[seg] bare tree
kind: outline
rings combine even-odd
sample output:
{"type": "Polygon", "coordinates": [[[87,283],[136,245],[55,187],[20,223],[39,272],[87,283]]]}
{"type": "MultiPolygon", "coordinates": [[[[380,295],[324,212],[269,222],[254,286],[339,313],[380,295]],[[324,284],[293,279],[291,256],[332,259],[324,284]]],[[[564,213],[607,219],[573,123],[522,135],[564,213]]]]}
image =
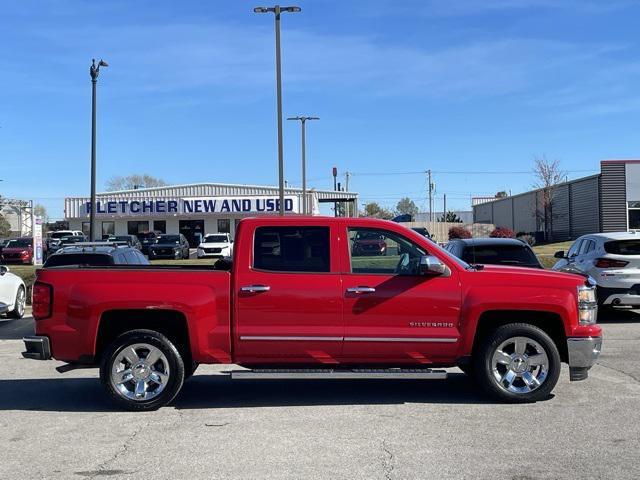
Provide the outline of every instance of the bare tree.
{"type": "Polygon", "coordinates": [[[542,224],[545,234],[546,240],[553,240],[553,220],[561,215],[557,212],[554,212],[557,186],[565,181],[567,176],[565,171],[561,170],[559,159],[550,160],[543,156],[534,158],[534,167],[533,172],[536,179],[533,187],[541,191],[540,201],[536,202],[535,211],[537,222],[542,224]]]}
{"type": "Polygon", "coordinates": [[[129,189],[160,187],[168,185],[164,180],[157,178],[147,174],[132,174],[127,176],[115,176],[109,179],[106,183],[106,191],[131,190],[129,189]]]}

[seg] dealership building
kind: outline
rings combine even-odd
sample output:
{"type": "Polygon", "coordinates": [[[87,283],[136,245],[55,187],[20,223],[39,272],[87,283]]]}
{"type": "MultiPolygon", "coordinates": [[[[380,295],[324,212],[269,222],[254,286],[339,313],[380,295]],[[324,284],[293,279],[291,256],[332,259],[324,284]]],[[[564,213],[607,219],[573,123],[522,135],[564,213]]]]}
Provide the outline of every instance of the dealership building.
{"type": "MultiPolygon", "coordinates": [[[[279,212],[279,193],[277,187],[210,183],[156,187],[96,194],[96,230],[101,236],[135,234],[150,231],[176,234],[183,233],[193,247],[203,235],[211,233],[229,233],[235,235],[236,226],[241,219],[250,216],[275,214],[279,212]]],[[[309,189],[306,194],[307,211],[315,215],[320,214],[320,203],[345,204],[344,210],[352,215],[357,215],[358,194],[354,192],[334,191],[324,191],[309,189]]],[[[81,230],[88,236],[89,228],[90,198],[65,198],[65,219],[72,230],[81,230]]],[[[303,199],[302,190],[297,188],[284,188],[284,206],[287,214],[300,214],[303,210],[303,199]]]]}
{"type": "Polygon", "coordinates": [[[518,232],[525,232],[557,241],[573,239],[588,233],[636,230],[640,231],[640,160],[602,160],[600,168],[600,173],[558,184],[553,190],[551,203],[552,209],[546,223],[551,231],[544,233],[545,223],[543,201],[543,191],[540,189],[502,198],[476,199],[473,206],[474,223],[490,223],[500,227],[506,227],[518,232]]]}

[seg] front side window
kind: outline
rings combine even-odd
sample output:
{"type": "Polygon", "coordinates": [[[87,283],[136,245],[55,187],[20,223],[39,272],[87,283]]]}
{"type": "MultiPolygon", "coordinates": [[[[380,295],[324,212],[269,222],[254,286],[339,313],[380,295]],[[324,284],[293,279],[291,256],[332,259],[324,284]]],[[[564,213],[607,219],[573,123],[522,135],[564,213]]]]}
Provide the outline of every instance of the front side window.
{"type": "Polygon", "coordinates": [[[583,241],[582,239],[579,239],[571,246],[568,252],[567,257],[572,258],[570,257],[575,257],[578,253],[580,247],[583,241]]]}
{"type": "Polygon", "coordinates": [[[253,263],[254,268],[264,270],[290,272],[330,272],[330,239],[328,227],[258,227],[255,232],[254,240],[253,263]]]}
{"type": "Polygon", "coordinates": [[[349,233],[349,242],[351,257],[351,273],[401,275],[417,275],[420,257],[427,254],[425,250],[411,241],[395,233],[384,230],[361,228],[350,228],[349,233]]]}

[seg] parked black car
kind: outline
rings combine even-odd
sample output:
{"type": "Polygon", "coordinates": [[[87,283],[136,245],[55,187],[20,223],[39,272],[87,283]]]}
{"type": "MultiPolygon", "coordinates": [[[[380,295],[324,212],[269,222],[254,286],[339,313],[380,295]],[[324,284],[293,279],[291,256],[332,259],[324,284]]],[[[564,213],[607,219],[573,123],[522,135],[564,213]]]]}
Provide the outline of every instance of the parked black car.
{"type": "Polygon", "coordinates": [[[156,242],[148,247],[148,256],[150,260],[163,258],[174,259],[189,259],[189,243],[183,234],[163,234],[158,237],[156,242]]]}
{"type": "Polygon", "coordinates": [[[142,251],[142,245],[140,241],[136,235],[111,235],[107,237],[106,241],[110,242],[114,242],[123,243],[127,245],[135,248],[142,251]]]}
{"type": "Polygon", "coordinates": [[[476,239],[455,239],[448,242],[444,248],[449,252],[461,259],[470,264],[492,264],[534,268],[543,268],[535,254],[529,245],[521,240],[505,238],[480,238],[476,239]]]}
{"type": "Polygon", "coordinates": [[[147,254],[149,253],[149,246],[155,244],[159,236],[162,235],[160,232],[154,231],[145,232],[139,233],[138,232],[137,237],[141,243],[141,247],[140,249],[142,253],[147,254]]]}
{"type": "Polygon", "coordinates": [[[136,248],[122,245],[96,244],[87,243],[82,245],[73,245],[60,248],[57,252],[49,256],[43,266],[45,268],[51,267],[75,265],[90,266],[128,265],[149,265],[147,258],[136,248]]]}

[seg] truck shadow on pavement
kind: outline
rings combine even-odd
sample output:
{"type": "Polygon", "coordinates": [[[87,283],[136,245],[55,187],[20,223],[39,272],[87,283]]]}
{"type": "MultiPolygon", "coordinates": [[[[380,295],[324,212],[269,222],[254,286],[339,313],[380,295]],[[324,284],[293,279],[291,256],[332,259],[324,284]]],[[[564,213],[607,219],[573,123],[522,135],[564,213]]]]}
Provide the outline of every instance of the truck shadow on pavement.
{"type": "MultiPolygon", "coordinates": [[[[410,403],[439,404],[490,404],[495,402],[482,394],[471,380],[463,374],[452,373],[447,380],[244,380],[233,380],[223,375],[195,375],[185,385],[172,406],[177,409],[240,408],[266,407],[356,405],[381,405],[410,403]]],[[[80,412],[96,412],[119,411],[110,401],[102,389],[98,379],[93,378],[20,379],[0,380],[0,410],[80,412]]]]}

